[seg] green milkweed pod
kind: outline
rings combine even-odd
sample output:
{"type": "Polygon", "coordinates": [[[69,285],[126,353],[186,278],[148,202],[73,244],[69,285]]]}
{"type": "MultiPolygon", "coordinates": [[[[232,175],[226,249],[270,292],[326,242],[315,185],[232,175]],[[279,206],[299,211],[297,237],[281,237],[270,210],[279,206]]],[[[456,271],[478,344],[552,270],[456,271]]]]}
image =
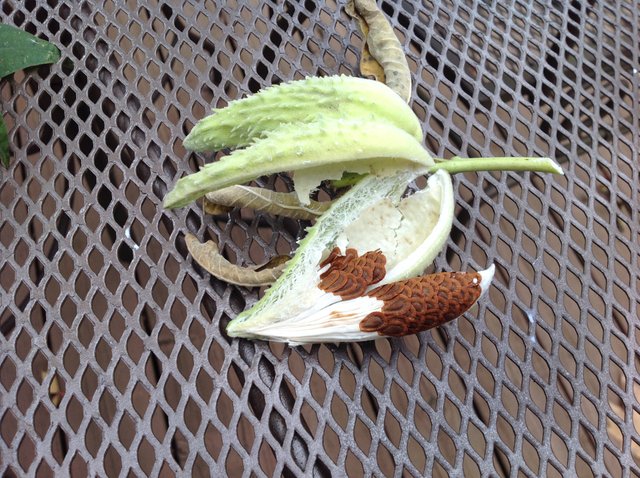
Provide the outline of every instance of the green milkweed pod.
{"type": "Polygon", "coordinates": [[[209,192],[233,185],[244,183],[265,175],[287,171],[303,171],[321,166],[338,167],[343,171],[363,172],[363,168],[378,174],[387,174],[404,169],[425,171],[434,164],[433,159],[417,140],[403,130],[387,122],[372,120],[337,119],[333,120],[320,119],[311,123],[282,125],[245,149],[237,150],[217,161],[206,165],[198,172],[180,179],[164,200],[164,207],[171,208],[184,206],[209,192]]]}
{"type": "Polygon", "coordinates": [[[321,118],[329,120],[342,118],[371,120],[387,122],[405,131],[418,141],[422,141],[423,137],[420,122],[409,106],[392,90],[381,82],[348,76],[331,76],[329,77],[309,77],[304,79],[269,87],[248,97],[231,102],[227,107],[217,110],[197,123],[183,142],[185,148],[199,152],[241,147],[248,145],[284,124],[297,124],[313,122],[321,118]]]}

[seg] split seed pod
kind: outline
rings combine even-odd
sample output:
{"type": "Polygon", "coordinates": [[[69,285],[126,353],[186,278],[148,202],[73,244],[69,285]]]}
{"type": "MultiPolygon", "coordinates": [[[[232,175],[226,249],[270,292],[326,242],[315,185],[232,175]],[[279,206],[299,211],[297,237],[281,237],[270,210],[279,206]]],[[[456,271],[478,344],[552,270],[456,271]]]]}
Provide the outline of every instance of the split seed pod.
{"type": "Polygon", "coordinates": [[[490,273],[451,276],[439,275],[416,279],[441,250],[449,236],[454,212],[454,200],[451,179],[448,173],[440,171],[430,177],[425,189],[405,198],[401,197],[408,183],[415,179],[414,173],[404,172],[387,178],[365,177],[349,191],[333,202],[329,210],[311,227],[282,275],[259,302],[230,322],[227,328],[228,335],[293,343],[366,340],[384,335],[401,335],[397,322],[402,319],[407,333],[413,333],[449,320],[463,312],[477,300],[490,282],[490,273]],[[402,297],[415,294],[417,306],[403,311],[402,297]],[[436,311],[430,304],[446,293],[452,300],[436,311]],[[466,307],[453,307],[454,299],[464,296],[466,307]],[[390,297],[386,284],[400,295],[390,297]],[[379,328],[374,327],[375,317],[381,318],[379,328]],[[468,285],[470,293],[463,292],[468,285]],[[457,284],[460,290],[450,287],[457,284]]]}
{"type": "Polygon", "coordinates": [[[343,256],[337,247],[324,263],[329,268],[321,273],[318,287],[330,296],[340,298],[324,306],[254,330],[264,338],[296,344],[322,342],[363,341],[386,337],[398,337],[418,333],[444,324],[458,317],[471,308],[488,289],[494,274],[494,266],[476,273],[454,272],[444,272],[407,279],[379,286],[375,283],[384,277],[384,255],[379,251],[369,252],[359,257],[354,249],[348,249],[343,256]]]}

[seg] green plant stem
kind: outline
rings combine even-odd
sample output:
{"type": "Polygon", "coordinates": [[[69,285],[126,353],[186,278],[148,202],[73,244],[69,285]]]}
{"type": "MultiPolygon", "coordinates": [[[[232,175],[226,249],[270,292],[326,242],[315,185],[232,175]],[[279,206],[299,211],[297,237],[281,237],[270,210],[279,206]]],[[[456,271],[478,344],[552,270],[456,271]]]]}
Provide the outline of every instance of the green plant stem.
{"type": "Polygon", "coordinates": [[[442,168],[451,174],[455,173],[486,171],[533,171],[560,174],[564,174],[560,166],[550,158],[526,157],[502,157],[468,158],[454,157],[448,160],[436,158],[436,164],[428,171],[432,173],[442,168]]]}
{"type": "MultiPolygon", "coordinates": [[[[429,169],[429,173],[433,173],[441,169],[445,170],[451,174],[467,172],[492,171],[534,171],[564,175],[563,169],[551,158],[541,157],[495,157],[473,158],[464,158],[456,156],[450,159],[434,158],[436,164],[429,169]]],[[[353,173],[347,173],[339,180],[335,180],[331,182],[332,186],[336,188],[351,186],[357,183],[364,175],[353,173]]]]}
{"type": "Polygon", "coordinates": [[[341,179],[330,181],[333,188],[337,189],[354,185],[367,175],[363,174],[346,172],[341,179]]]}

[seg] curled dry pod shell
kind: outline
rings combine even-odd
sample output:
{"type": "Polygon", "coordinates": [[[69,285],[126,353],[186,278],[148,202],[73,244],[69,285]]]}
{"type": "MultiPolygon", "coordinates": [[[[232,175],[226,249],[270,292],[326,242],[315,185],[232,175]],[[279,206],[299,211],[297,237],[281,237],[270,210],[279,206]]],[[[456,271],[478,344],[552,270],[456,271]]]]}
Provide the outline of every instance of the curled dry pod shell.
{"type": "Polygon", "coordinates": [[[355,300],[372,287],[420,275],[442,248],[450,232],[454,209],[453,191],[449,174],[442,171],[431,176],[425,189],[406,198],[401,197],[408,183],[416,177],[408,171],[388,178],[366,177],[333,203],[329,210],[320,217],[301,242],[295,255],[282,275],[259,302],[230,322],[227,331],[230,335],[296,342],[270,333],[273,327],[287,326],[293,332],[305,319],[323,311],[346,298],[355,300]],[[349,251],[345,257],[356,258],[355,262],[344,260],[335,261],[330,254],[336,247],[341,251],[349,251]],[[351,274],[350,267],[363,273],[351,274]],[[359,264],[366,259],[366,267],[359,264]]]}
{"type": "Polygon", "coordinates": [[[361,57],[360,66],[361,74],[365,76],[373,75],[378,81],[383,82],[398,94],[405,102],[409,101],[411,94],[411,75],[408,63],[402,47],[386,17],[380,10],[374,0],[350,0],[346,7],[346,12],[357,20],[365,38],[365,43],[361,57]]]}

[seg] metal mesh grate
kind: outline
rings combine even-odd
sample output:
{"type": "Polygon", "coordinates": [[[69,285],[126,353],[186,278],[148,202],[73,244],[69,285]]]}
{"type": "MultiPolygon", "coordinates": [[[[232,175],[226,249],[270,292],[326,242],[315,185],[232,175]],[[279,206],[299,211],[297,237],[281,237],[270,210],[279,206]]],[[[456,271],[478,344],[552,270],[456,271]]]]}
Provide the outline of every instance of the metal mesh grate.
{"type": "Polygon", "coordinates": [[[15,157],[0,181],[0,473],[6,475],[174,476],[290,476],[375,475],[640,476],[640,358],[636,351],[640,337],[639,98],[640,4],[548,1],[381,2],[407,51],[414,76],[413,108],[424,123],[426,144],[436,155],[551,155],[564,165],[566,177],[485,173],[457,176],[458,207],[451,240],[434,267],[457,270],[496,264],[498,272],[488,299],[475,311],[444,328],[405,339],[363,344],[296,348],[230,339],[221,332],[229,319],[258,298],[257,292],[212,280],[187,258],[184,231],[217,239],[233,262],[245,263],[288,251],[306,224],[238,210],[223,219],[203,216],[197,205],[174,212],[163,211],[160,200],[178,177],[203,161],[182,148],[184,133],[213,107],[275,82],[317,74],[355,73],[361,37],[335,2],[223,2],[107,1],[99,7],[88,2],[2,1],[1,18],[60,46],[64,61],[3,81],[0,91],[15,157]]]}

